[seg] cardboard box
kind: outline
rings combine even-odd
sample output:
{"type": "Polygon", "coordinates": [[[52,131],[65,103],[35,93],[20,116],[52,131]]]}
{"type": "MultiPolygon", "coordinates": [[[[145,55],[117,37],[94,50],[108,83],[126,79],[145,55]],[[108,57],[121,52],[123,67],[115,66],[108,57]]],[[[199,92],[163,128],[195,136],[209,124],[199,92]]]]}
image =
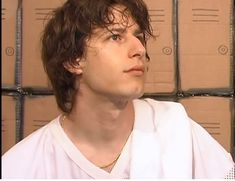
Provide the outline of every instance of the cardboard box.
{"type": "Polygon", "coordinates": [[[145,93],[173,93],[175,90],[175,67],[174,54],[173,31],[173,23],[172,19],[173,15],[173,0],[145,0],[148,7],[152,26],[155,37],[156,35],[156,39],[151,39],[148,43],[147,50],[151,59],[149,63],[149,69],[145,86],[145,93]]]}
{"type": "Polygon", "coordinates": [[[41,34],[48,19],[49,19],[50,15],[49,15],[51,11],[62,4],[63,0],[55,0],[51,1],[45,0],[22,0],[23,6],[23,49],[22,54],[23,58],[22,63],[23,63],[22,68],[22,86],[28,87],[32,86],[43,87],[50,87],[48,81],[47,77],[42,65],[41,56],[40,52],[41,52],[40,42],[41,34]]]}
{"type": "Polygon", "coordinates": [[[36,96],[32,97],[25,97],[24,108],[24,137],[35,131],[48,123],[59,115],[60,113],[59,109],[57,107],[56,101],[54,96],[36,96]]]}
{"type": "Polygon", "coordinates": [[[2,0],[2,85],[14,85],[15,83],[15,76],[15,70],[16,50],[16,14],[18,2],[18,0],[2,0]]]}
{"type": "Polygon", "coordinates": [[[16,101],[13,97],[9,96],[2,96],[2,154],[3,154],[16,143],[16,101]]]}
{"type": "Polygon", "coordinates": [[[232,107],[232,101],[235,101],[230,98],[216,97],[202,97],[198,96],[200,97],[195,97],[180,99],[179,103],[182,103],[185,107],[187,112],[192,119],[198,123],[208,131],[226,150],[230,152],[232,151],[232,136],[234,136],[234,133],[232,133],[233,128],[232,126],[232,122],[234,110],[233,111],[234,107],[232,107]]]}
{"type": "Polygon", "coordinates": [[[231,52],[232,35],[230,21],[231,23],[231,12],[232,0],[180,0],[178,9],[179,15],[179,26],[178,31],[179,39],[179,62],[181,89],[185,91],[197,88],[198,89],[206,89],[219,88],[231,90],[232,88],[233,77],[232,72],[232,60],[230,56],[231,52]]]}

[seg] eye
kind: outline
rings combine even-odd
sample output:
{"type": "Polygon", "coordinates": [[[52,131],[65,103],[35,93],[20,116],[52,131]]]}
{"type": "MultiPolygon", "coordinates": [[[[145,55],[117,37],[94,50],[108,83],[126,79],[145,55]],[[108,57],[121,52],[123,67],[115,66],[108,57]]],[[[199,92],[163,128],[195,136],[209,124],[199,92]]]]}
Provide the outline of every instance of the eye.
{"type": "Polygon", "coordinates": [[[121,36],[118,34],[112,34],[110,38],[115,41],[120,40],[121,40],[121,36]]]}

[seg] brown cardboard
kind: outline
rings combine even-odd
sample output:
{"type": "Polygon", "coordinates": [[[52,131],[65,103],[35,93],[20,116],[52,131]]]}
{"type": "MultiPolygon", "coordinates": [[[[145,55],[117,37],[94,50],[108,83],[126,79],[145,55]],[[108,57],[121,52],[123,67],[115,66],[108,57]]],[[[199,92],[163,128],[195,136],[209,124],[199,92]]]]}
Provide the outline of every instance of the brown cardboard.
{"type": "Polygon", "coordinates": [[[231,146],[232,140],[232,113],[232,109],[231,105],[232,99],[228,98],[218,97],[193,97],[189,98],[185,98],[180,100],[179,102],[181,102],[185,107],[187,112],[192,119],[198,123],[203,127],[222,145],[227,151],[231,152],[232,144],[231,146]]]}
{"type": "Polygon", "coordinates": [[[49,122],[53,119],[57,117],[60,113],[60,112],[57,107],[56,101],[54,96],[38,96],[34,97],[25,97],[24,108],[24,137],[25,137],[34,131],[35,131],[43,126],[49,122]]]}
{"type": "Polygon", "coordinates": [[[14,98],[9,96],[2,96],[2,154],[3,154],[10,148],[15,144],[16,138],[16,102],[14,98]]]}
{"type": "Polygon", "coordinates": [[[232,65],[230,56],[231,50],[231,37],[230,16],[231,0],[179,0],[178,4],[179,4],[178,10],[179,14],[179,26],[178,30],[179,40],[179,62],[181,89],[185,91],[196,88],[202,89],[215,88],[226,88],[231,89],[232,83],[231,65],[232,65]]]}
{"type": "Polygon", "coordinates": [[[16,35],[16,13],[18,2],[18,0],[2,0],[2,85],[14,85],[15,66],[16,52],[16,48],[15,44],[16,40],[15,41],[16,35]]]}
{"type": "Polygon", "coordinates": [[[155,37],[156,35],[156,39],[151,39],[148,43],[147,50],[151,59],[149,63],[149,69],[145,86],[145,93],[172,93],[175,89],[175,69],[173,39],[173,31],[172,20],[173,0],[145,0],[148,7],[152,26],[155,37]]]}
{"type": "Polygon", "coordinates": [[[23,86],[27,86],[48,87],[48,80],[43,68],[41,59],[40,50],[40,41],[41,33],[46,23],[50,16],[50,12],[56,7],[62,4],[63,0],[54,0],[50,1],[46,0],[23,0],[23,50],[22,54],[23,58],[22,63],[22,79],[23,77],[22,84],[23,86]]]}

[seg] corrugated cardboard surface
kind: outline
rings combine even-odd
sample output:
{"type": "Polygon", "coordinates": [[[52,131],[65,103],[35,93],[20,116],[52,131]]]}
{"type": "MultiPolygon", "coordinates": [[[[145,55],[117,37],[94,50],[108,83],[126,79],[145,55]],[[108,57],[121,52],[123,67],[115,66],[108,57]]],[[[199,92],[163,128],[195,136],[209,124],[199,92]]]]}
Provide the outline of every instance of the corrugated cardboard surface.
{"type": "Polygon", "coordinates": [[[40,52],[40,42],[41,32],[42,32],[46,22],[50,16],[50,12],[56,7],[62,4],[62,0],[50,0],[52,1],[44,0],[23,0],[23,50],[22,54],[23,58],[22,63],[23,63],[22,68],[22,74],[23,78],[22,82],[22,86],[31,86],[48,87],[48,82],[47,77],[44,71],[42,64],[40,52]]]}
{"type": "MultiPolygon", "coordinates": [[[[151,59],[149,65],[149,71],[145,91],[150,97],[162,100],[174,100],[180,95],[176,81],[177,69],[174,57],[178,58],[181,84],[178,85],[183,91],[187,92],[192,89],[196,92],[201,89],[215,88],[213,94],[219,89],[216,88],[231,88],[232,76],[231,70],[235,71],[229,56],[231,47],[229,19],[230,8],[232,0],[180,0],[176,1],[170,0],[145,0],[149,8],[151,21],[156,39],[149,42],[147,49],[151,59]],[[179,24],[174,24],[172,18],[176,16],[173,12],[175,2],[178,2],[179,24]],[[174,43],[179,42],[179,49],[177,57],[174,51],[174,43]],[[150,93],[169,93],[165,98],[162,94],[158,97],[150,93]],[[173,28],[179,25],[178,32],[173,32],[173,28]],[[179,40],[173,41],[175,35],[179,35],[179,40]]],[[[33,88],[44,87],[48,87],[47,79],[42,66],[40,55],[40,35],[46,21],[49,12],[60,4],[66,0],[23,0],[23,46],[23,57],[22,62],[23,86],[33,88]]],[[[228,150],[230,149],[231,137],[231,110],[230,103],[231,99],[220,97],[192,97],[179,100],[186,106],[187,111],[192,118],[203,126],[228,150]]],[[[3,25],[2,30],[2,84],[14,84],[15,48],[15,18],[16,4],[17,0],[2,0],[2,21],[3,25]]],[[[24,126],[24,137],[36,130],[61,113],[58,110],[53,96],[43,96],[45,94],[41,92],[42,96],[30,97],[25,96],[24,109],[24,126]]],[[[2,120],[3,128],[9,132],[2,132],[2,149],[7,150],[15,141],[15,102],[13,98],[5,96],[2,109],[3,115],[2,120]],[[6,112],[11,117],[4,116],[6,112]],[[6,122],[7,126],[3,126],[6,122]]],[[[224,89],[227,96],[228,92],[232,98],[231,91],[224,89]]]]}
{"type": "Polygon", "coordinates": [[[180,73],[181,89],[185,91],[196,88],[204,89],[213,88],[226,88],[231,89],[232,83],[231,65],[232,65],[230,56],[231,50],[231,27],[230,23],[231,15],[231,0],[179,0],[178,5],[179,3],[179,26],[178,30],[179,40],[179,61],[180,73]]]}
{"type": "Polygon", "coordinates": [[[16,138],[16,102],[14,98],[9,96],[2,96],[2,154],[4,153],[11,147],[15,144],[16,138]]]}
{"type": "Polygon", "coordinates": [[[222,145],[227,151],[231,152],[232,142],[231,137],[232,139],[232,114],[233,116],[231,104],[232,99],[228,98],[216,97],[192,97],[190,98],[185,98],[180,100],[179,102],[181,102],[185,107],[189,116],[203,127],[222,145]]]}
{"type": "Polygon", "coordinates": [[[172,93],[175,89],[175,65],[174,58],[173,35],[172,19],[173,13],[173,0],[144,0],[149,8],[149,12],[151,20],[151,24],[153,29],[156,40],[152,39],[148,42],[147,50],[151,59],[149,63],[149,69],[145,86],[145,93],[172,93]]]}
{"type": "Polygon", "coordinates": [[[54,96],[36,96],[34,97],[27,97],[25,98],[24,107],[24,137],[25,137],[34,131],[38,129],[46,124],[53,119],[57,117],[60,113],[57,107],[56,101],[54,96]]]}
{"type": "Polygon", "coordinates": [[[15,56],[16,48],[15,44],[16,40],[15,41],[16,29],[16,13],[18,2],[18,0],[2,0],[2,84],[10,85],[14,85],[14,79],[15,73],[14,75],[15,67],[15,56]]]}

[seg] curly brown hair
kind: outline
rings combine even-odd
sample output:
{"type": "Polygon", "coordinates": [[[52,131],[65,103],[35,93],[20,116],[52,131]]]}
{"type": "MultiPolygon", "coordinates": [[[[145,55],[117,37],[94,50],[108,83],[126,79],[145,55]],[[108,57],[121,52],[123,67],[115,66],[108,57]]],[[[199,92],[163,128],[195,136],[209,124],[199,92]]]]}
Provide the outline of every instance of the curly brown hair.
{"type": "MultiPolygon", "coordinates": [[[[41,54],[44,68],[50,80],[58,106],[63,112],[68,113],[72,110],[74,99],[77,89],[75,85],[75,80],[77,79],[77,75],[71,73],[65,69],[64,64],[66,61],[71,65],[76,65],[76,59],[80,58],[84,55],[85,45],[86,47],[85,41],[92,33],[95,27],[106,28],[114,23],[114,16],[112,13],[112,9],[116,5],[121,5],[125,7],[122,13],[123,16],[126,16],[125,10],[127,11],[139,26],[144,35],[145,44],[148,36],[153,36],[148,11],[145,3],[141,0],[69,0],[60,7],[54,10],[51,17],[46,26],[42,35],[42,47],[41,54]]],[[[149,58],[147,54],[145,55],[149,58]]]]}

